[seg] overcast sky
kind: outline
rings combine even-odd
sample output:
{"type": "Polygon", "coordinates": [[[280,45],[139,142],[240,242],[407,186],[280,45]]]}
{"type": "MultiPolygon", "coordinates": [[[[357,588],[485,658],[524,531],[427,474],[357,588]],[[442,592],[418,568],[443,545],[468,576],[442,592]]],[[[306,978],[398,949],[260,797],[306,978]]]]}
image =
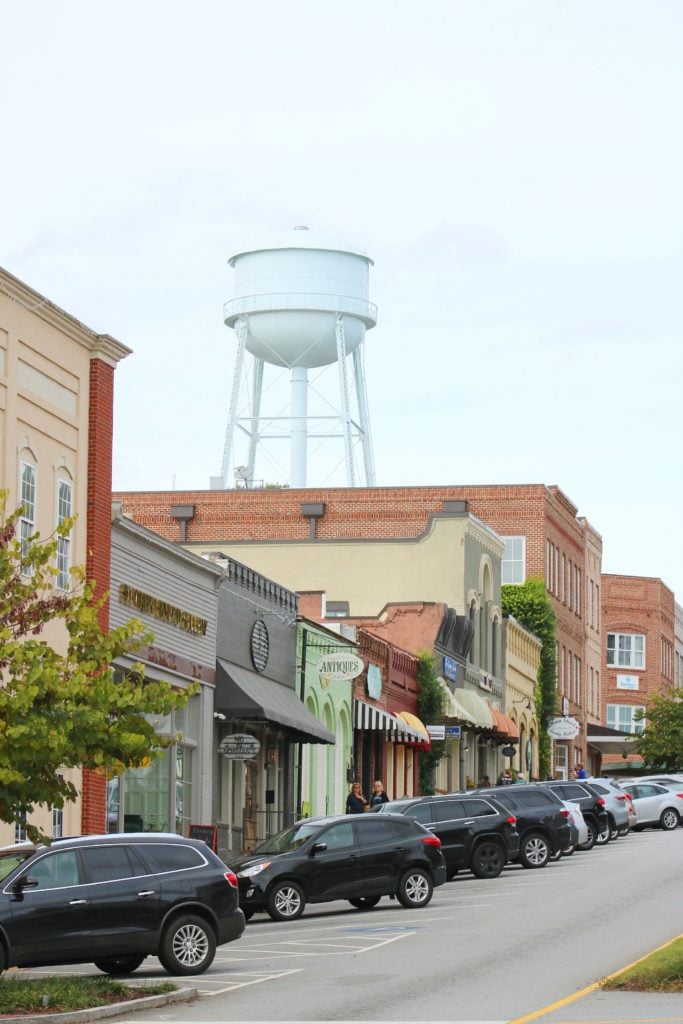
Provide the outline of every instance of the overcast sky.
{"type": "Polygon", "coordinates": [[[373,258],[371,297],[379,306],[379,324],[367,337],[366,366],[378,484],[546,483],[559,485],[604,537],[604,572],[659,576],[683,599],[682,490],[683,280],[683,4],[678,0],[429,0],[189,2],[34,2],[3,5],[3,142],[0,166],[0,264],[98,331],[109,332],[135,351],[116,372],[114,484],[117,489],[205,488],[220,470],[235,348],[235,334],[222,324],[222,303],[232,295],[228,257],[256,238],[269,239],[299,223],[359,243],[373,258]]]}

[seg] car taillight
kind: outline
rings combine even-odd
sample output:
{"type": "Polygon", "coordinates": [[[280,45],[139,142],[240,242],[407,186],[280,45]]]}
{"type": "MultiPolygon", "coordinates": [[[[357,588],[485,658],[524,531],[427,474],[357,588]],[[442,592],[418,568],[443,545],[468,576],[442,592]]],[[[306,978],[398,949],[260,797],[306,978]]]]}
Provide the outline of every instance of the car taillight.
{"type": "Polygon", "coordinates": [[[675,794],[679,799],[683,799],[683,793],[678,793],[676,794],[675,794]]]}
{"type": "Polygon", "coordinates": [[[506,823],[512,826],[516,826],[517,822],[517,818],[513,815],[509,815],[506,819],[506,823]]]}
{"type": "Polygon", "coordinates": [[[442,845],[441,840],[436,835],[431,835],[429,836],[421,837],[421,840],[424,844],[433,846],[439,849],[442,845]]]}
{"type": "Polygon", "coordinates": [[[616,799],[620,801],[625,801],[626,797],[626,795],[616,795],[616,799]]]}
{"type": "Polygon", "coordinates": [[[633,799],[631,795],[627,792],[626,791],[625,796],[630,800],[632,800],[633,799]]]}
{"type": "Polygon", "coordinates": [[[570,813],[568,809],[563,809],[560,811],[561,817],[562,815],[565,819],[569,819],[570,815],[570,813]]]}
{"type": "Polygon", "coordinates": [[[600,797],[598,797],[596,801],[596,803],[600,806],[605,806],[605,802],[604,798],[600,797]]]}
{"type": "Polygon", "coordinates": [[[237,875],[232,871],[230,870],[224,873],[224,877],[229,884],[233,887],[237,889],[239,886],[237,875]]]}

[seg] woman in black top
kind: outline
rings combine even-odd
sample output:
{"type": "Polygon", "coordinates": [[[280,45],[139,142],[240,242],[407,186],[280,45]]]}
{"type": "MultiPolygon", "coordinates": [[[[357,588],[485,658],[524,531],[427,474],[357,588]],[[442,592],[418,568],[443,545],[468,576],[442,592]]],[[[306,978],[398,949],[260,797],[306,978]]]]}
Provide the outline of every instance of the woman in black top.
{"type": "Polygon", "coordinates": [[[365,808],[365,799],[361,791],[361,787],[359,783],[354,783],[348,795],[346,803],[346,814],[364,813],[365,808]]]}

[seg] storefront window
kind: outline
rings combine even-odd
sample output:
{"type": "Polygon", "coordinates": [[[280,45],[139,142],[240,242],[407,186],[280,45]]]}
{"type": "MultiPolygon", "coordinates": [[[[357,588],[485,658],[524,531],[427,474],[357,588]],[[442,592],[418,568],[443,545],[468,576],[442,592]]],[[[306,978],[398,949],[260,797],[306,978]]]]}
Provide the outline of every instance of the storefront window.
{"type": "Polygon", "coordinates": [[[176,754],[175,805],[175,830],[179,835],[188,836],[191,817],[192,762],[192,752],[190,748],[178,745],[175,749],[176,754]]]}
{"type": "Polygon", "coordinates": [[[166,750],[146,768],[129,769],[125,774],[124,780],[125,792],[125,811],[123,817],[123,832],[169,832],[169,821],[170,761],[169,750],[166,750]]]}

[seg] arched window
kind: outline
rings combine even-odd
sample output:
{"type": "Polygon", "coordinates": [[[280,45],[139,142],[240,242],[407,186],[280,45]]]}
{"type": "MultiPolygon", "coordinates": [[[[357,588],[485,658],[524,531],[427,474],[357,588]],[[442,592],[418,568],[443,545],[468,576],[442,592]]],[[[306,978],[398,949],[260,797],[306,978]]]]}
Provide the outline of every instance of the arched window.
{"type": "MultiPolygon", "coordinates": [[[[22,560],[27,558],[30,540],[36,531],[36,506],[37,484],[37,471],[34,463],[21,459],[20,464],[20,478],[19,485],[21,512],[20,527],[20,539],[22,560]]],[[[28,576],[34,574],[31,566],[25,565],[21,572],[28,576]]]]}
{"type": "MultiPolygon", "coordinates": [[[[57,565],[58,573],[55,585],[61,589],[68,589],[70,580],[71,554],[71,529],[67,534],[58,536],[57,543],[57,565]]],[[[57,525],[61,526],[65,520],[70,519],[73,513],[73,483],[65,477],[59,477],[57,481],[57,494],[56,498],[57,512],[57,525]]]]}

